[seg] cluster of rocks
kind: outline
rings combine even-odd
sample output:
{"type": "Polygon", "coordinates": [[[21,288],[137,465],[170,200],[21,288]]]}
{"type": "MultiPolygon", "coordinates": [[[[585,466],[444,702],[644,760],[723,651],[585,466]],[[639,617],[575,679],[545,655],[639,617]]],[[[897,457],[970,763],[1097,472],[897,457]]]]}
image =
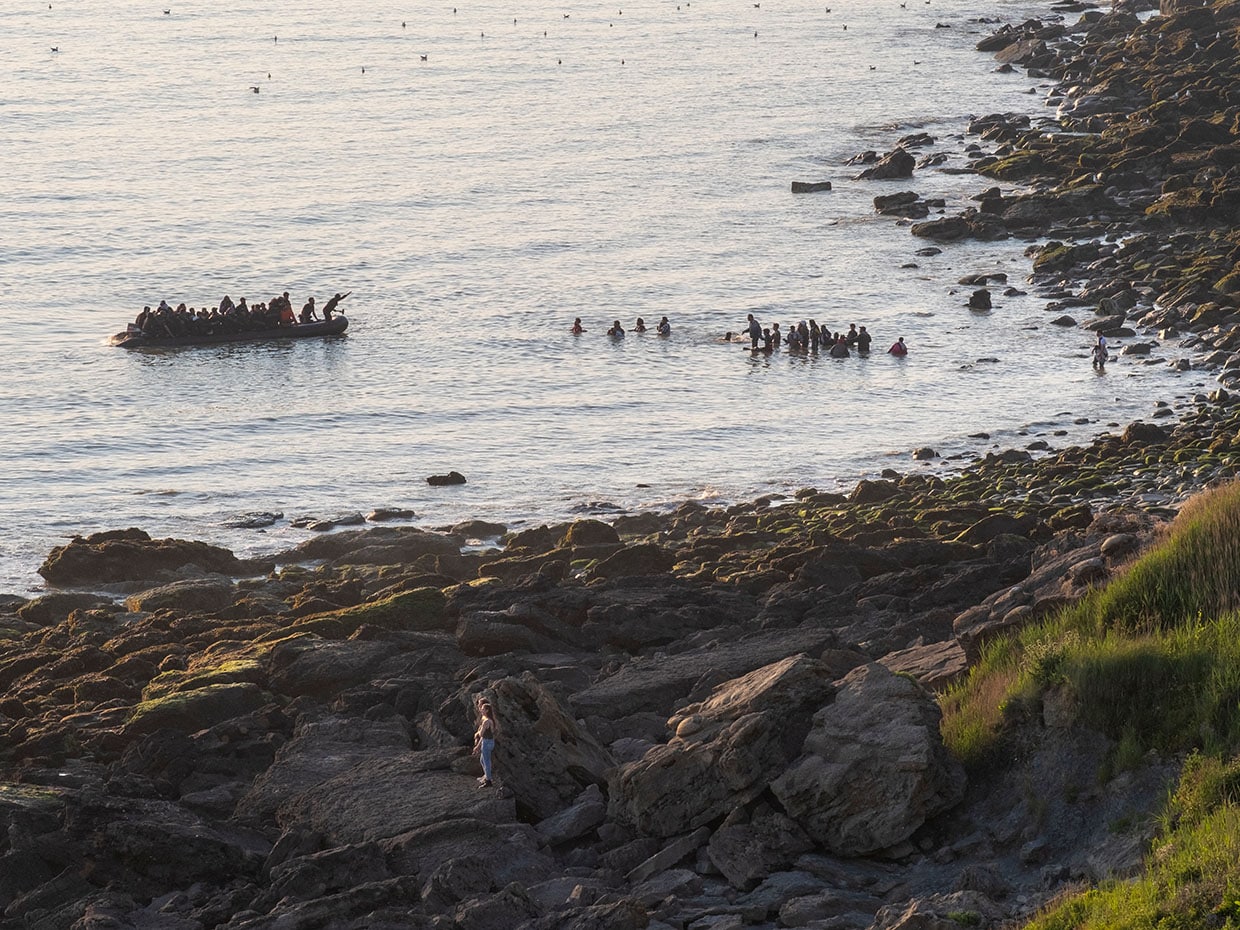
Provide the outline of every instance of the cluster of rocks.
{"type": "MultiPolygon", "coordinates": [[[[875,198],[876,210],[912,222],[912,234],[940,243],[961,240],[1033,239],[1034,280],[1059,325],[1078,325],[1078,320],[1061,312],[1073,306],[1093,310],[1081,327],[1112,337],[1147,333],[1151,340],[1125,347],[1127,354],[1144,355],[1168,338],[1191,332],[1185,344],[1228,385],[1240,377],[1240,304],[1240,242],[1234,229],[1240,203],[1240,98],[1236,91],[1240,3],[1163,0],[1161,5],[1138,2],[1115,3],[1110,11],[1059,7],[1057,16],[1002,27],[978,43],[979,50],[993,53],[1002,71],[1023,67],[1031,76],[1055,81],[1047,100],[1055,114],[1033,122],[1027,114],[990,114],[970,121],[967,169],[1012,187],[990,186],[973,196],[976,206],[945,216],[941,202],[908,190],[875,198]],[[1159,15],[1143,19],[1137,13],[1157,6],[1159,15]],[[1070,8],[1081,15],[1074,23],[1063,20],[1070,8]]],[[[903,141],[885,158],[867,152],[863,159],[877,162],[865,177],[911,177],[914,162],[903,141]]],[[[1167,362],[1182,371],[1194,364],[1183,356],[1167,362]]],[[[986,299],[975,295],[969,306],[986,310],[986,299]]]]}
{"type": "Polygon", "coordinates": [[[61,587],[41,598],[0,600],[0,818],[0,904],[8,927],[208,928],[365,927],[518,928],[914,927],[964,914],[985,926],[1028,914],[1066,882],[1128,873],[1140,863],[1142,837],[1110,831],[1160,796],[1169,773],[1098,786],[1105,741],[1077,733],[1061,712],[1023,763],[969,783],[940,740],[935,692],[960,679],[987,641],[1083,596],[1144,546],[1175,499],[1231,467],[1240,452],[1211,438],[1218,419],[1240,430],[1240,410],[1218,400],[1172,428],[1145,423],[1063,452],[991,454],[952,479],[917,474],[862,481],[848,496],[811,490],[720,510],[688,503],[673,511],[508,532],[501,548],[462,547],[468,534],[386,525],[319,535],[265,563],[244,562],[215,547],[121,530],[77,539],[51,553],[41,571],[61,587]],[[496,789],[478,788],[472,746],[474,699],[485,692],[500,718],[496,789]],[[1139,488],[1174,481],[1146,500],[1139,488]],[[1045,791],[1028,792],[1033,766],[1045,791]],[[1047,820],[1047,796],[1064,809],[1047,820]]]}

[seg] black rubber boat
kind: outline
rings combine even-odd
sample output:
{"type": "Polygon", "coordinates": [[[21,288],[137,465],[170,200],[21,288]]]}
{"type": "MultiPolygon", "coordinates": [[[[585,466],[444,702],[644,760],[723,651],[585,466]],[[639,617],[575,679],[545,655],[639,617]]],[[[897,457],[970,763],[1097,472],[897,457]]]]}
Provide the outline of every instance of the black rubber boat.
{"type": "Polygon", "coordinates": [[[135,348],[154,347],[169,348],[267,340],[277,340],[316,337],[341,334],[348,328],[348,318],[337,314],[332,320],[307,323],[271,329],[178,337],[159,337],[148,335],[135,329],[117,333],[108,340],[112,346],[131,349],[135,348]]]}

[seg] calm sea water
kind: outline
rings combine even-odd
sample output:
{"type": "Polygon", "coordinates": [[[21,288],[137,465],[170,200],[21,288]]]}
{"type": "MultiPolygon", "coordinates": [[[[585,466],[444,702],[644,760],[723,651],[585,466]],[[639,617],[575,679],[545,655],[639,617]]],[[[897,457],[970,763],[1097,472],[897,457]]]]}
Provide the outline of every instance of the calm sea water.
{"type": "Polygon", "coordinates": [[[0,443],[0,590],[31,591],[46,551],[73,533],[126,526],[225,544],[244,554],[277,550],[305,536],[283,521],[264,531],[229,529],[228,521],[251,510],[326,516],[379,506],[411,506],[427,526],[475,516],[517,523],[585,512],[602,501],[623,508],[660,507],[685,498],[728,500],[804,486],[844,486],[929,444],[946,454],[988,447],[967,435],[984,429],[1005,446],[1062,427],[1076,440],[1194,390],[1201,378],[1124,362],[1095,377],[1083,333],[1049,326],[1045,298],[1002,297],[989,315],[967,312],[961,275],[1002,270],[1018,285],[1029,271],[1023,243],[952,245],[932,259],[913,255],[924,243],[871,209],[874,195],[910,188],[960,204],[987,185],[980,179],[921,169],[912,182],[853,182],[845,158],[923,130],[955,153],[968,115],[1022,109],[1041,116],[1044,88],[1023,75],[994,75],[994,60],[973,50],[987,16],[1015,22],[1040,9],[1028,0],[827,0],[636,0],[468,0],[264,3],[20,0],[0,8],[0,299],[0,443]],[[291,344],[127,352],[103,344],[147,303],[215,304],[224,293],[260,301],[287,289],[296,303],[350,289],[348,337],[291,344]],[[719,338],[753,313],[768,321],[868,324],[880,350],[868,359],[756,358],[719,338]],[[671,318],[674,337],[605,338],[608,323],[671,318]],[[424,476],[456,468],[470,479],[464,488],[429,489],[424,476]],[[794,197],[791,180],[832,180],[833,192],[794,197]],[[880,351],[902,334],[912,349],[903,362],[880,351]],[[576,315],[590,332],[567,334],[576,315]]]}

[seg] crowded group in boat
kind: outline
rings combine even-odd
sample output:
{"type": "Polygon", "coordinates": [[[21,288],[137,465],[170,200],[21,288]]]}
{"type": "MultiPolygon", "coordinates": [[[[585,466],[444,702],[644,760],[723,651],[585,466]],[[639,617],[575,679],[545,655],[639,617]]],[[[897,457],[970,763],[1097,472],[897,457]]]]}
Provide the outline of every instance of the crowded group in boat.
{"type": "Polygon", "coordinates": [[[163,300],[156,308],[144,307],[131,326],[149,336],[170,338],[263,331],[331,320],[339,305],[351,292],[342,294],[338,292],[323,305],[321,318],[316,311],[316,298],[309,297],[299,313],[295,312],[288,291],[268,301],[250,306],[244,296],[235,302],[226,294],[216,307],[192,308],[183,303],[173,307],[163,300]]]}

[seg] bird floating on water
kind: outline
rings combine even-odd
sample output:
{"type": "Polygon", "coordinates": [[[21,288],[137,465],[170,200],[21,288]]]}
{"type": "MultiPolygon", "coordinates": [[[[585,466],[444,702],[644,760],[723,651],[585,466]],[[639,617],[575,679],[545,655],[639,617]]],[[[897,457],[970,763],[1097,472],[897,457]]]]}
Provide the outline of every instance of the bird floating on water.
{"type": "Polygon", "coordinates": [[[424,62],[429,60],[428,59],[428,55],[424,54],[420,56],[420,60],[424,62]]]}
{"type": "Polygon", "coordinates": [[[51,52],[55,53],[59,52],[59,48],[58,46],[56,47],[51,47],[51,52]]]}
{"type": "Polygon", "coordinates": [[[251,91],[256,94],[260,93],[260,87],[256,85],[251,85],[250,88],[251,91]]]}

